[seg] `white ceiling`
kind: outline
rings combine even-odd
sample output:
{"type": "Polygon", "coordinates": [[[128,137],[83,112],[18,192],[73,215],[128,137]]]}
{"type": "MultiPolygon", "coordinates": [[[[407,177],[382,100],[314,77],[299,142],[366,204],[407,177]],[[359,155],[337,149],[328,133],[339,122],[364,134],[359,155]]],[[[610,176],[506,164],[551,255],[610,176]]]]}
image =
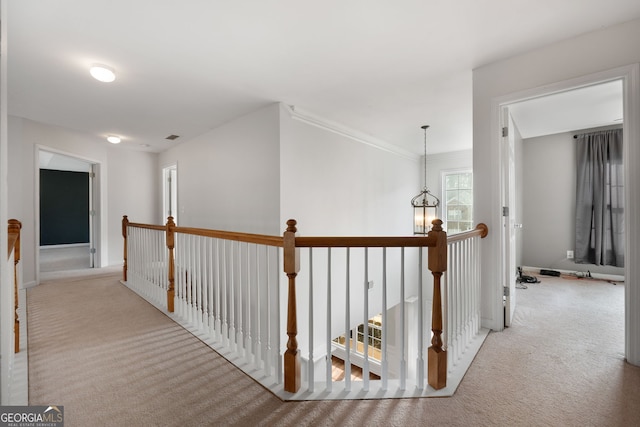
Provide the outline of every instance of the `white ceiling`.
{"type": "Polygon", "coordinates": [[[282,102],[418,154],[422,152],[422,124],[429,124],[429,153],[471,148],[472,135],[472,69],[477,67],[574,36],[640,17],[640,0],[460,0],[454,1],[416,0],[382,1],[360,0],[330,0],[311,2],[288,0],[257,1],[171,0],[60,0],[52,1],[22,0],[8,2],[8,14],[2,19],[8,30],[8,113],[104,137],[112,133],[122,136],[121,148],[160,151],[210,130],[231,119],[274,102],[282,102]],[[116,69],[117,80],[109,84],[93,81],[87,68],[98,61],[116,69]],[[181,135],[175,143],[163,139],[170,134],[181,135]]]}
{"type": "Polygon", "coordinates": [[[509,109],[523,139],[553,134],[613,125],[621,125],[623,116],[623,86],[621,80],[604,83],[541,97],[510,105],[509,109]]]}

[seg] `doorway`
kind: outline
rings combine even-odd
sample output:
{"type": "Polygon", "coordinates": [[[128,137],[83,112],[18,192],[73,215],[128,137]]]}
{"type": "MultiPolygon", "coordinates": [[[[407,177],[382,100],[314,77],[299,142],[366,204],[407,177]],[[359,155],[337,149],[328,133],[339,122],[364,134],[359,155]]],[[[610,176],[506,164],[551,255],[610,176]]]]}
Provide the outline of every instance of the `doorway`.
{"type": "Polygon", "coordinates": [[[97,249],[99,219],[97,213],[97,174],[99,165],[91,161],[47,149],[38,149],[38,170],[36,199],[37,207],[37,237],[38,241],[37,262],[38,283],[41,275],[48,277],[63,271],[90,269],[99,265],[99,255],[97,249]]]}
{"type": "MultiPolygon", "coordinates": [[[[503,130],[501,140],[501,181],[503,214],[505,221],[501,231],[500,243],[502,250],[501,268],[505,291],[504,306],[511,310],[504,310],[505,326],[509,326],[515,305],[516,258],[522,260],[522,256],[513,256],[513,247],[522,248],[528,243],[522,241],[522,233],[515,222],[519,222],[513,209],[523,208],[522,197],[529,197],[517,188],[522,188],[517,177],[522,178],[519,174],[513,174],[513,170],[521,170],[526,167],[532,167],[526,158],[507,155],[509,146],[513,144],[514,135],[522,139],[518,127],[527,128],[524,137],[531,137],[527,120],[534,122],[538,118],[527,116],[539,106],[546,114],[554,103],[558,108],[549,121],[547,134],[554,134],[574,132],[611,126],[624,127],[624,140],[629,141],[627,114],[624,98],[630,99],[626,81],[628,76],[615,70],[594,76],[590,76],[570,82],[559,83],[552,88],[544,88],[506,97],[498,105],[500,126],[503,130]],[[610,103],[604,107],[584,101],[589,99],[598,100],[598,94],[607,101],[600,100],[602,104],[610,103]],[[573,119],[558,122],[564,115],[575,112],[579,114],[569,114],[573,119]],[[603,119],[606,114],[592,114],[595,112],[608,113],[607,118],[603,119]],[[509,211],[512,215],[509,221],[509,211]],[[612,108],[612,103],[617,107],[612,108]]],[[[558,203],[546,198],[538,201],[557,219],[557,214],[554,210],[558,203]]],[[[564,248],[565,256],[569,258],[573,243],[566,243],[564,248]]],[[[545,227],[544,232],[547,238],[556,239],[556,235],[545,227]]],[[[537,166],[551,171],[550,161],[543,162],[537,166]]],[[[531,128],[540,127],[545,124],[535,123],[531,128]]],[[[548,159],[553,159],[554,151],[548,153],[548,159]]],[[[555,188],[551,186],[546,190],[552,194],[555,188]]],[[[537,129],[537,136],[545,134],[537,129]]],[[[625,143],[625,157],[629,151],[625,143]]],[[[545,251],[550,250],[548,240],[545,251]]],[[[525,219],[523,226],[526,231],[527,224],[525,219]]],[[[629,229],[624,233],[629,239],[629,229]]],[[[624,179],[628,182],[628,171],[624,179]]],[[[628,274],[623,275],[629,280],[628,274]]],[[[567,202],[573,203],[575,199],[567,202]]]]}

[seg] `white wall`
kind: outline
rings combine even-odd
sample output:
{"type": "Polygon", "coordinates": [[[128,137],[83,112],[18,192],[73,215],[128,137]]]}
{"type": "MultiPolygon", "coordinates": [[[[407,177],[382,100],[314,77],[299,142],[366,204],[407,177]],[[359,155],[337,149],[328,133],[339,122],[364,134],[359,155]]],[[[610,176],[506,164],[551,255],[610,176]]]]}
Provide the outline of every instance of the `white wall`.
{"type": "Polygon", "coordinates": [[[567,258],[566,250],[574,250],[575,242],[576,155],[576,141],[573,137],[574,132],[557,134],[526,139],[524,143],[523,173],[524,199],[523,237],[525,242],[523,264],[527,266],[574,271],[588,271],[598,273],[624,275],[624,268],[597,266],[590,264],[577,264],[567,258]],[[555,237],[549,240],[549,234],[555,237]],[[539,230],[546,230],[542,234],[539,230]]]}
{"type": "MultiPolygon", "coordinates": [[[[640,62],[640,51],[636,42],[640,39],[640,20],[637,20],[584,35],[474,70],[473,75],[474,159],[475,201],[474,214],[475,218],[488,224],[490,230],[498,230],[501,222],[501,208],[499,171],[500,167],[497,105],[504,99],[548,86],[640,62]]],[[[501,331],[500,260],[499,233],[491,233],[483,242],[483,325],[501,331]]],[[[640,364],[640,316],[634,315],[633,319],[627,318],[627,337],[633,336],[638,343],[632,345],[633,349],[627,352],[627,357],[640,364]]],[[[627,160],[634,167],[628,172],[634,175],[640,161],[637,149],[635,145],[631,150],[632,154],[627,160]]],[[[629,239],[640,241],[637,221],[628,225],[629,239]]],[[[638,285],[633,282],[628,287],[634,304],[640,304],[640,292],[629,287],[638,285]]],[[[631,194],[632,202],[626,206],[633,211],[638,208],[637,195],[631,194]]],[[[631,108],[630,114],[637,114],[637,107],[628,97],[625,109],[631,108]]],[[[637,128],[639,117],[631,116],[632,123],[624,123],[633,129],[637,128]]],[[[637,90],[637,82],[632,77],[627,87],[637,90]]],[[[628,253],[629,260],[637,254],[628,253]]],[[[630,72],[634,76],[637,71],[630,72]]]]}
{"type": "Polygon", "coordinates": [[[280,121],[281,135],[280,151],[281,161],[281,228],[289,218],[297,219],[299,233],[307,235],[412,235],[413,214],[410,199],[421,190],[418,173],[419,165],[417,157],[410,159],[309,124],[293,118],[283,110],[280,121]]]}
{"type": "MultiPolygon", "coordinates": [[[[176,162],[178,178],[178,211],[179,225],[233,231],[274,235],[281,235],[284,230],[279,217],[280,199],[279,190],[279,104],[274,104],[233,120],[207,133],[185,142],[160,154],[157,176],[160,183],[162,167],[176,162]]],[[[157,218],[160,223],[166,222],[166,218],[157,218]]],[[[159,205],[158,212],[163,211],[159,205]]]]}
{"type": "Polygon", "coordinates": [[[122,246],[123,248],[120,220],[127,211],[135,213],[137,222],[151,222],[157,198],[156,186],[148,177],[153,176],[156,165],[156,154],[127,151],[123,147],[113,146],[95,136],[15,117],[10,117],[9,130],[10,134],[9,147],[12,157],[9,185],[12,189],[9,194],[8,203],[11,216],[22,221],[22,261],[25,285],[31,285],[36,279],[36,251],[39,246],[39,237],[36,233],[36,189],[38,172],[37,159],[38,146],[101,164],[103,182],[101,186],[102,223],[101,230],[101,266],[122,264],[122,246]],[[132,203],[125,207],[123,203],[132,203]]]}
{"type": "Polygon", "coordinates": [[[160,176],[156,175],[157,167],[157,154],[120,149],[116,146],[108,146],[107,155],[107,180],[108,202],[106,210],[107,214],[108,243],[108,265],[123,264],[123,254],[122,219],[126,214],[131,222],[153,223],[158,213],[157,209],[161,183],[160,176]]]}
{"type": "Polygon", "coordinates": [[[546,268],[551,268],[557,261],[566,258],[566,250],[573,250],[575,237],[575,196],[576,174],[575,141],[569,132],[541,137],[526,139],[524,143],[523,169],[524,203],[525,211],[523,216],[524,262],[527,266],[546,268]]]}

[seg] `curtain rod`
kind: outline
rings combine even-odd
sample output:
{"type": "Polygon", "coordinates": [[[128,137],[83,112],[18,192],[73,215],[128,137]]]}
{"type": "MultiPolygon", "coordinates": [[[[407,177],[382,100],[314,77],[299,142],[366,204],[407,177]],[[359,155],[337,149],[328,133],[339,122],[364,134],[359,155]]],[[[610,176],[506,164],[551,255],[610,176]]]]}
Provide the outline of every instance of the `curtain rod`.
{"type": "Polygon", "coordinates": [[[581,133],[582,134],[575,134],[574,133],[573,138],[576,139],[580,136],[585,135],[589,135],[596,134],[602,132],[613,131],[622,130],[621,126],[620,128],[614,128],[597,131],[581,133]]]}

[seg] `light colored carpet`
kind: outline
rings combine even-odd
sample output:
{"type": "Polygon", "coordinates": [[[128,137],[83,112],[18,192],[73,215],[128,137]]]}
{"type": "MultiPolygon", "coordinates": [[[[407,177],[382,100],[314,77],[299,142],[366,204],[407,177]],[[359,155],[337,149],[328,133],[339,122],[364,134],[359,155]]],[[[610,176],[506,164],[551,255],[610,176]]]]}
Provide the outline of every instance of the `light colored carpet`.
{"type": "Polygon", "coordinates": [[[91,268],[91,257],[89,245],[62,246],[45,246],[40,248],[39,254],[40,272],[49,272],[86,269],[91,268]]]}
{"type": "Polygon", "coordinates": [[[514,326],[501,333],[490,334],[454,396],[450,398],[301,402],[282,402],[118,282],[118,275],[54,280],[28,290],[30,405],[65,405],[66,426],[200,426],[253,425],[388,426],[626,426],[640,425],[640,368],[628,365],[623,359],[623,286],[601,282],[541,278],[543,282],[518,291],[518,302],[514,326]]]}

